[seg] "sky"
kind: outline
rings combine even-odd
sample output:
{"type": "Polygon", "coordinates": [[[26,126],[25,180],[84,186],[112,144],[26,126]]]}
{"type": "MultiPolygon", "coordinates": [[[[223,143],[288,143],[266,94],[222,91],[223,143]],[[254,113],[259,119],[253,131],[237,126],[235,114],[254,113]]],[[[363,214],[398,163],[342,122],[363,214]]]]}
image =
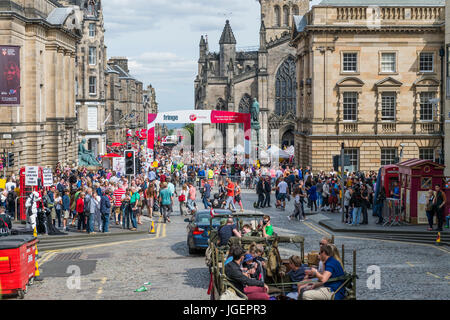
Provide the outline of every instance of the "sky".
{"type": "MultiPolygon", "coordinates": [[[[144,88],[151,84],[156,90],[156,96],[160,111],[190,110],[194,108],[194,81],[198,71],[199,43],[201,35],[208,35],[210,51],[219,51],[219,39],[228,18],[237,41],[237,49],[258,46],[259,42],[260,14],[260,6],[258,0],[112,0],[102,1],[105,26],[105,39],[108,57],[119,56],[128,57],[130,73],[136,78],[144,83],[144,88]]],[[[321,0],[314,0],[311,4],[316,4],[321,0]]]]}

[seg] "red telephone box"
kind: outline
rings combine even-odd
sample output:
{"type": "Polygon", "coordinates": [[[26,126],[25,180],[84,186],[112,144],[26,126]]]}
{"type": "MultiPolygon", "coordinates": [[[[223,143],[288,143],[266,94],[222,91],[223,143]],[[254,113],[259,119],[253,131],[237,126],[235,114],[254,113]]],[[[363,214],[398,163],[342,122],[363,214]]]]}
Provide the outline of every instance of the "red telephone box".
{"type": "Polygon", "coordinates": [[[446,187],[446,183],[448,180],[444,175],[445,166],[429,160],[412,159],[398,164],[400,177],[401,199],[405,209],[406,220],[411,223],[416,224],[427,224],[427,219],[425,210],[426,204],[426,198],[427,194],[430,189],[435,189],[435,185],[441,185],[441,190],[445,192],[447,197],[447,202],[445,206],[445,215],[448,215],[450,197],[450,189],[446,187]]]}
{"type": "Polygon", "coordinates": [[[396,165],[386,165],[381,168],[381,183],[385,190],[386,197],[388,197],[389,198],[394,187],[394,183],[400,181],[399,176],[399,167],[396,165]]]}
{"type": "Polygon", "coordinates": [[[19,174],[20,180],[20,187],[19,210],[19,218],[22,222],[26,220],[26,210],[25,203],[27,198],[32,192],[37,191],[39,192],[42,188],[43,183],[43,168],[39,166],[38,173],[38,186],[26,186],[25,183],[25,167],[21,167],[19,174]]]}

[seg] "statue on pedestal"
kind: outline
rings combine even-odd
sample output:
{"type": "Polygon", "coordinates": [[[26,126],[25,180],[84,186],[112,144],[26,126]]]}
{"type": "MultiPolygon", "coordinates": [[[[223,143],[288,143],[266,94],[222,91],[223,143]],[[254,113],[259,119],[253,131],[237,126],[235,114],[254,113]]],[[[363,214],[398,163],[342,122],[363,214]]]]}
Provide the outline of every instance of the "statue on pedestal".
{"type": "Polygon", "coordinates": [[[250,109],[251,117],[251,126],[253,130],[259,131],[261,128],[259,121],[260,106],[256,98],[254,98],[254,101],[250,109]]]}
{"type": "Polygon", "coordinates": [[[96,166],[97,167],[101,166],[101,165],[97,160],[92,151],[86,149],[85,147],[86,139],[83,138],[80,144],[79,145],[79,150],[78,154],[79,158],[79,166],[84,167],[96,166]]]}

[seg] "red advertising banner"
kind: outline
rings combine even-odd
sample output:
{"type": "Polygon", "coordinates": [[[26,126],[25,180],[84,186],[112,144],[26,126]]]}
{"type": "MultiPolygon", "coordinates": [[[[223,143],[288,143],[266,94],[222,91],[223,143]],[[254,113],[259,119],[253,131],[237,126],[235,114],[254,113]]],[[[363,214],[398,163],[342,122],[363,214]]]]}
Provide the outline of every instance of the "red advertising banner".
{"type": "Polygon", "coordinates": [[[20,47],[16,46],[0,46],[0,105],[20,105],[20,47]]]}

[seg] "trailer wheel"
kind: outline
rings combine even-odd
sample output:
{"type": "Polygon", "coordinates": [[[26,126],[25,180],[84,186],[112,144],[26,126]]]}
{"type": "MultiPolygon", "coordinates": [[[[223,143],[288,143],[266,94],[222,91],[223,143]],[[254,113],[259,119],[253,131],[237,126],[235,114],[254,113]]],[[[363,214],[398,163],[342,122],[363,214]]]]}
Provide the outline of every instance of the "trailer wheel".
{"type": "Polygon", "coordinates": [[[20,288],[17,292],[18,298],[22,300],[22,298],[23,300],[25,296],[25,292],[21,289],[20,288]]]}

